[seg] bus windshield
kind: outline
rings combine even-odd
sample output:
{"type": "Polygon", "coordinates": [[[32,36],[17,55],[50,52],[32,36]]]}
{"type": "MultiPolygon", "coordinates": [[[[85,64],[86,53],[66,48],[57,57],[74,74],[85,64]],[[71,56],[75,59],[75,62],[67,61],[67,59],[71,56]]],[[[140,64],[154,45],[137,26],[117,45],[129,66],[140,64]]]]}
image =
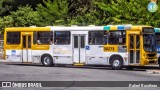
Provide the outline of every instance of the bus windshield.
{"type": "Polygon", "coordinates": [[[143,34],[143,39],[144,43],[143,47],[144,45],[144,50],[150,52],[155,52],[156,50],[155,38],[153,37],[155,37],[154,34],[143,34]]]}

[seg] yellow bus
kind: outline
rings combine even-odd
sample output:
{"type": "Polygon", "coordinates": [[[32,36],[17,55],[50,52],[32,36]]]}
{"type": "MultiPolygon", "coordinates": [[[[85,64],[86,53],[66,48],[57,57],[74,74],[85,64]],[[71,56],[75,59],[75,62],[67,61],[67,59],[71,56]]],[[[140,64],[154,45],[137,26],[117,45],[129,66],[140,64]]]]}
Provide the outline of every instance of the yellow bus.
{"type": "Polygon", "coordinates": [[[113,69],[117,69],[115,70],[121,69],[125,66],[131,67],[134,66],[142,66],[152,64],[157,64],[157,53],[156,53],[154,28],[150,26],[143,26],[121,25],[108,25],[106,26],[61,26],[39,27],[24,27],[6,28],[4,34],[4,56],[6,60],[11,62],[34,63],[41,63],[45,66],[49,66],[61,64],[80,65],[110,65],[113,69]]]}

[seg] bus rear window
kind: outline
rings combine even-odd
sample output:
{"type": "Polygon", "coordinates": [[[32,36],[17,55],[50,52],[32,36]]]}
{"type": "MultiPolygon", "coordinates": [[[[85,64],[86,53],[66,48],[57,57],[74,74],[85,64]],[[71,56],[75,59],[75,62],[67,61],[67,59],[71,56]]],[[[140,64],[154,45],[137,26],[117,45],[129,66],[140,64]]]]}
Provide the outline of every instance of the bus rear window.
{"type": "Polygon", "coordinates": [[[7,42],[5,43],[10,44],[20,44],[20,32],[7,32],[7,42]]]}
{"type": "Polygon", "coordinates": [[[69,45],[70,43],[70,32],[68,31],[55,31],[54,34],[54,44],[57,45],[69,45]]]}

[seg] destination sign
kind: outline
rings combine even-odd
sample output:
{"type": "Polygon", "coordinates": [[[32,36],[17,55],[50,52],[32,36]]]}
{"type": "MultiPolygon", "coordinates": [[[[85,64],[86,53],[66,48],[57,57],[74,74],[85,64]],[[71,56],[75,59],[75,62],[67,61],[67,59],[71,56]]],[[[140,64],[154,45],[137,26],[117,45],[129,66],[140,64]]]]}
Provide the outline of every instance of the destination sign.
{"type": "Polygon", "coordinates": [[[154,29],[152,28],[143,28],[143,33],[154,33],[154,29]]]}

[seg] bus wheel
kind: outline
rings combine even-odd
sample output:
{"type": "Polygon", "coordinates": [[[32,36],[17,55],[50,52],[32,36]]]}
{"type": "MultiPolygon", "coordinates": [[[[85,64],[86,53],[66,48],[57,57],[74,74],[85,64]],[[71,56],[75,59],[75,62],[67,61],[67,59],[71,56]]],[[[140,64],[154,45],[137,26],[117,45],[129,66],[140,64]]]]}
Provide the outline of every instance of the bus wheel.
{"type": "Polygon", "coordinates": [[[53,64],[53,60],[51,56],[46,54],[47,55],[43,55],[41,59],[42,60],[42,64],[45,66],[52,66],[53,64]]]}
{"type": "Polygon", "coordinates": [[[113,70],[118,70],[122,69],[123,65],[123,62],[121,58],[119,57],[115,57],[117,56],[113,57],[112,57],[111,61],[111,65],[113,70]]]}

